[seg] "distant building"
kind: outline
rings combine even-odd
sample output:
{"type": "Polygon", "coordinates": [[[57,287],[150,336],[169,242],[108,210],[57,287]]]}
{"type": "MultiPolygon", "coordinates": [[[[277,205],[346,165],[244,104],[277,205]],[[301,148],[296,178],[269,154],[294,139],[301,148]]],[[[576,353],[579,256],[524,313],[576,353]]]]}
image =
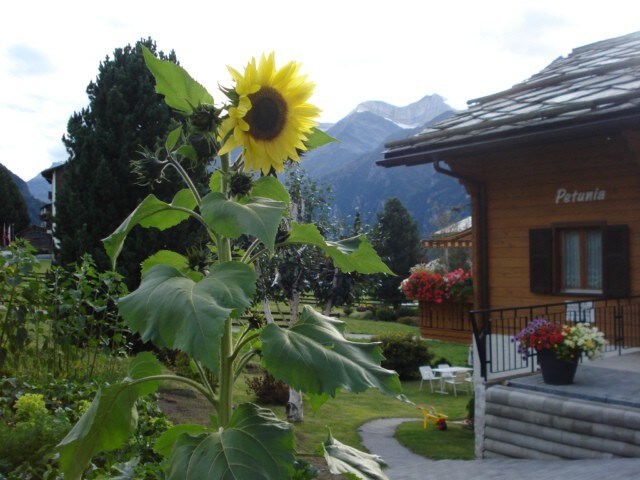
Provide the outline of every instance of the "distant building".
{"type": "Polygon", "coordinates": [[[50,202],[41,208],[40,217],[42,222],[41,226],[52,236],[56,249],[59,245],[59,241],[54,237],[54,225],[53,220],[56,214],[56,197],[59,189],[63,182],[64,163],[61,163],[41,172],[41,174],[51,186],[51,190],[49,193],[49,198],[50,202]]]}

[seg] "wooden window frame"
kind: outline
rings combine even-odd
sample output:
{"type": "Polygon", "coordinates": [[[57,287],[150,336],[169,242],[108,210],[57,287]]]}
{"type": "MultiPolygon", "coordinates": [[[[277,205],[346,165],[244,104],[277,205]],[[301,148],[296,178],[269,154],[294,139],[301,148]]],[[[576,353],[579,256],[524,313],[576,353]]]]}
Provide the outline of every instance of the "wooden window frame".
{"type": "Polygon", "coordinates": [[[630,254],[629,229],[628,225],[609,225],[605,222],[588,222],[555,224],[542,228],[533,228],[529,230],[529,251],[530,291],[537,294],[572,296],[603,296],[611,298],[622,298],[630,295],[630,254]],[[602,289],[594,290],[577,290],[563,291],[561,283],[562,268],[559,235],[559,230],[582,229],[591,229],[599,228],[602,232],[602,289]]]}
{"type": "Polygon", "coordinates": [[[555,254],[555,269],[556,287],[554,290],[559,294],[573,294],[600,295],[603,293],[604,275],[603,255],[601,255],[600,262],[600,288],[594,288],[587,285],[587,276],[588,272],[587,265],[587,232],[598,232],[600,235],[600,245],[602,250],[603,232],[603,226],[589,225],[588,226],[580,225],[581,226],[553,227],[554,245],[556,245],[555,254]],[[579,250],[580,278],[578,287],[568,287],[566,284],[566,275],[564,258],[565,248],[564,249],[565,235],[568,232],[577,232],[579,235],[579,250]]]}

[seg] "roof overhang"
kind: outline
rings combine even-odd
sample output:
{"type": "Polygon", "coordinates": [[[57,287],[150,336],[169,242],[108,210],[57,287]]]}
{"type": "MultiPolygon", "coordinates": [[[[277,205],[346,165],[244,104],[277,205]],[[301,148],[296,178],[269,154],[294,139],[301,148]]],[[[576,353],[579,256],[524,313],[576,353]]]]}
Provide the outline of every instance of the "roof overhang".
{"type": "Polygon", "coordinates": [[[608,112],[608,114],[590,116],[579,120],[574,118],[549,124],[512,129],[498,134],[479,135],[458,140],[449,140],[431,137],[426,139],[420,135],[386,144],[387,149],[384,153],[384,159],[375,163],[383,167],[410,166],[431,163],[439,159],[474,155],[516,147],[529,146],[544,142],[569,140],[594,135],[592,134],[605,135],[631,128],[640,128],[640,107],[619,112],[608,112]]]}

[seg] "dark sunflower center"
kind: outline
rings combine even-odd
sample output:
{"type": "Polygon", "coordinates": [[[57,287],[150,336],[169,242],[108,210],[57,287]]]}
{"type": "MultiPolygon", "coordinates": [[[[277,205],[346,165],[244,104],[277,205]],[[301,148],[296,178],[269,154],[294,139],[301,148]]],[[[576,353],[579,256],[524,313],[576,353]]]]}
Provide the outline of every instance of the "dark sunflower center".
{"type": "Polygon", "coordinates": [[[262,87],[259,91],[249,96],[252,106],[245,118],[250,127],[249,134],[259,140],[271,140],[275,138],[280,134],[284,127],[286,122],[287,106],[286,102],[282,95],[275,89],[271,87],[262,87]]]}

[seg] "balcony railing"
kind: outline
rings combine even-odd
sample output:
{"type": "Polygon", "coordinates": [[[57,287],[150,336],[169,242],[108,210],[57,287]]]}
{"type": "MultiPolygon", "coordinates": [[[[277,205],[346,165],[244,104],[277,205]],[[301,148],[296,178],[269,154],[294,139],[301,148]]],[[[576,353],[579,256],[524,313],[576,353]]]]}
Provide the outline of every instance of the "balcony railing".
{"type": "Polygon", "coordinates": [[[512,338],[534,318],[543,318],[553,323],[568,324],[583,322],[593,324],[603,331],[608,342],[604,352],[621,352],[625,349],[640,347],[640,295],[621,299],[598,299],[519,307],[470,311],[470,318],[479,357],[481,375],[487,380],[528,372],[535,372],[537,364],[534,352],[525,359],[517,351],[517,345],[512,338]]]}

